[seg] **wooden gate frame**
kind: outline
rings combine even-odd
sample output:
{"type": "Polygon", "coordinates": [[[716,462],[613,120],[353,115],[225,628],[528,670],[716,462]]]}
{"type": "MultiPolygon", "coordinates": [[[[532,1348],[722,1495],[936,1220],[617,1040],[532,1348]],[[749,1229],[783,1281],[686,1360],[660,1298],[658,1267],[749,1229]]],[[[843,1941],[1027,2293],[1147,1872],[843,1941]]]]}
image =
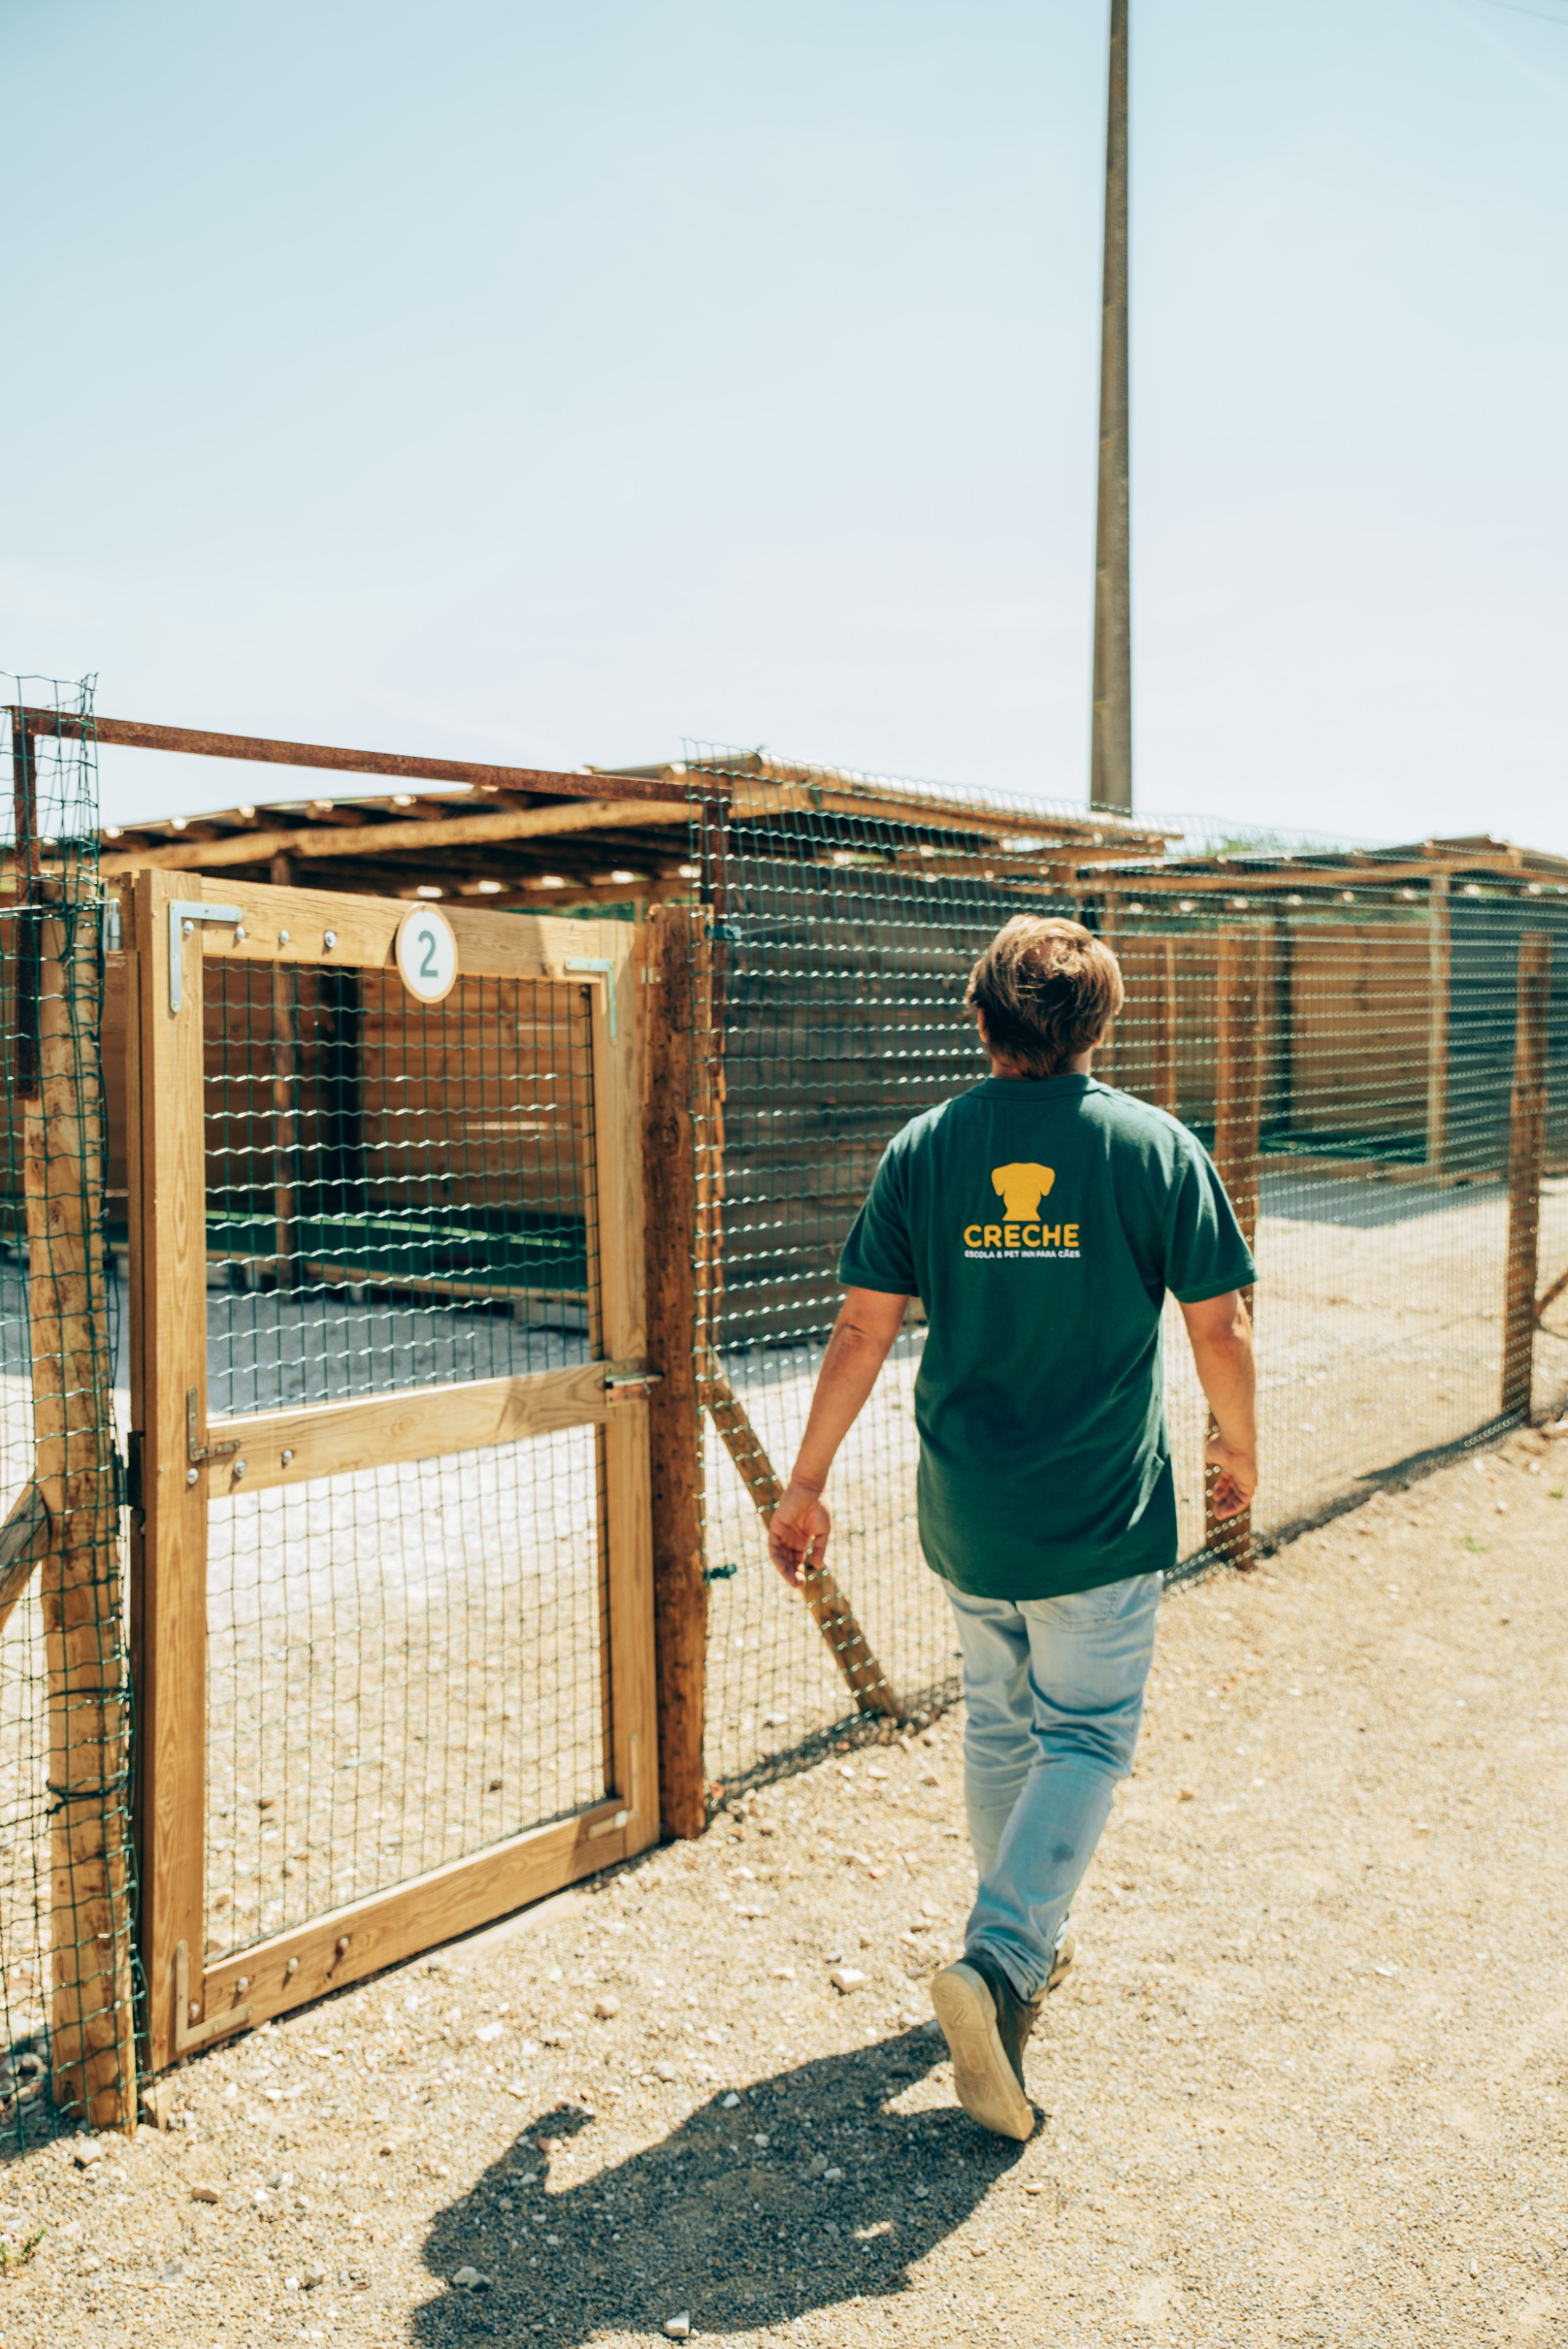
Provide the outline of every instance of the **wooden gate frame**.
{"type": "Polygon", "coordinates": [[[401,1392],[310,1410],[265,1412],[207,1423],[202,977],[204,959],[387,970],[406,903],[150,870],[133,875],[123,893],[129,969],[128,1067],[132,1452],[131,1646],[139,1730],[134,1807],[152,2068],[159,2071],[198,2048],[459,1934],[649,1846],[659,1835],[654,1655],[641,1171],[632,926],[448,907],[463,975],[579,985],[590,995],[602,1360],[563,1371],[401,1392]],[[296,1926],[206,1968],[204,1964],[208,1500],[234,1489],[232,1438],[243,1444],[245,1490],[484,1445],[584,1423],[599,1429],[605,1504],[612,1794],[586,1809],[296,1926]],[[178,909],[213,899],[240,910],[240,925],[203,925],[178,909]],[[187,1395],[196,1390],[195,1431],[187,1423],[187,1395]]]}

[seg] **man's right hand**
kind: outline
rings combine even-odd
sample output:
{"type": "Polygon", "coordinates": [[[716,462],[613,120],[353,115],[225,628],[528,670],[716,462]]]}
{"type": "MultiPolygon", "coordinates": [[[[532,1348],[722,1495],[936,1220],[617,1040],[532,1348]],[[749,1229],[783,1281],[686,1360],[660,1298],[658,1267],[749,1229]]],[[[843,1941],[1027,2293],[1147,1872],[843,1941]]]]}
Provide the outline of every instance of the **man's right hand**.
{"type": "Polygon", "coordinates": [[[1256,1453],[1229,1444],[1217,1433],[1208,1439],[1204,1461],[1219,1472],[1211,1495],[1214,1517],[1221,1522],[1241,1515],[1249,1506],[1259,1483],[1256,1453]]]}
{"type": "Polygon", "coordinates": [[[823,1565],[831,1523],[830,1514],[814,1487],[792,1481],[773,1514],[769,1529],[769,1548],[770,1559],[784,1580],[793,1588],[799,1588],[808,1561],[818,1569],[823,1565]]]}

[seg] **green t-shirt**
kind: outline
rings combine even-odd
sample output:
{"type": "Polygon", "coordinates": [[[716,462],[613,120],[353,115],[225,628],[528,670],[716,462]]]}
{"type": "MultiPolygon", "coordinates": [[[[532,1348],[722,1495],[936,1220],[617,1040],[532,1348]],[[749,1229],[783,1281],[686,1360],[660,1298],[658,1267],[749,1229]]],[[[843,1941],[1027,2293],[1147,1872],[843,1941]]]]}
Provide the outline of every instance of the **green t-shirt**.
{"type": "Polygon", "coordinates": [[[1174,1118],[1082,1074],[1039,1080],[990,1079],[912,1122],[890,1143],[840,1260],[841,1283],[923,1299],[928,1326],[915,1393],[920,1535],[927,1562],[943,1578],[972,1595],[1016,1600],[1057,1596],[1174,1565],[1177,1515],[1163,1407],[1161,1307],[1167,1288],[1190,1304],[1252,1283],[1255,1266],[1212,1163],[1197,1139],[1174,1118]]]}

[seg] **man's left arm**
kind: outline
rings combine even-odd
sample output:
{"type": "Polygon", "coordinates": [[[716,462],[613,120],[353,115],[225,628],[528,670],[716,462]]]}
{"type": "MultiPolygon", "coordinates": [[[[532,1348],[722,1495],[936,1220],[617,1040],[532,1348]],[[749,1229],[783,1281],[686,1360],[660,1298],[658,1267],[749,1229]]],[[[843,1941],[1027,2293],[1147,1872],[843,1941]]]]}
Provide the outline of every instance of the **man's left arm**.
{"type": "Polygon", "coordinates": [[[868,1398],[902,1326],[909,1297],[851,1286],[834,1328],[818,1377],[807,1425],[789,1485],[772,1517],[769,1531],[769,1555],[779,1572],[791,1587],[799,1588],[809,1557],[815,1567],[822,1566],[832,1519],[821,1497],[834,1456],[868,1398]]]}

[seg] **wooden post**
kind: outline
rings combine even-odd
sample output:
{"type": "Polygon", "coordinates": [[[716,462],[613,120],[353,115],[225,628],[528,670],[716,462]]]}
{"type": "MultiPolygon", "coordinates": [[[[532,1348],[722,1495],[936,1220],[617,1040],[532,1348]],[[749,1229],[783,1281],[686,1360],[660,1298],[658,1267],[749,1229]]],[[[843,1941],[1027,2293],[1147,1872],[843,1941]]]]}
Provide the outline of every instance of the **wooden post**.
{"type": "Polygon", "coordinates": [[[1451,954],[1449,874],[1435,873],[1429,881],[1429,966],[1430,996],[1428,1053],[1426,1164],[1434,1175],[1444,1172],[1449,1111],[1449,1019],[1451,954]]]}
{"type": "Polygon", "coordinates": [[[39,1576],[47,1673],[52,1824],[50,1902],[52,2075],[55,2105],[100,2127],[136,2128],[136,2074],[129,1884],[129,1712],[103,1228],[105,1117],[96,1048],[101,1003],[100,907],[59,884],[35,883],[52,893],[40,908],[37,933],[37,1092],[26,1106],[24,1139],[36,1488],[52,1532],[39,1576]]]}
{"type": "Polygon", "coordinates": [[[131,1422],[139,1454],[139,1506],[133,1516],[133,1641],[138,1711],[136,1819],[139,1887],[139,1930],[153,2072],[173,2062],[200,2013],[176,2007],[181,1944],[201,1980],[204,1958],[208,1469],[191,1463],[188,1396],[195,1392],[197,1427],[206,1429],[206,1281],[201,932],[170,937],[170,902],[211,895],[197,874],[148,870],[136,877],[128,1010],[128,1173],[131,1235],[131,1422]],[[170,950],[182,956],[182,1009],[175,1013],[170,1001],[170,950]]]}
{"type": "Polygon", "coordinates": [[[1532,1405],[1541,1187],[1544,1156],[1546,1046],[1552,940],[1545,931],[1525,931],[1519,942],[1515,1050],[1510,1111],[1508,1236],[1505,1271],[1501,1409],[1505,1415],[1528,1417],[1532,1405]]]}
{"type": "MultiPolygon", "coordinates": [[[[271,965],[271,989],[273,1130],[272,1141],[277,1285],[281,1289],[296,1287],[299,1274],[296,1242],[297,1193],[294,1178],[298,1141],[296,1112],[299,1059],[295,994],[299,980],[298,968],[279,959],[271,965]]],[[[294,860],[284,852],[271,857],[269,877],[273,886],[291,887],[294,878],[294,860]]]]}
{"type": "Polygon", "coordinates": [[[644,1008],[644,1161],[648,1362],[661,1381],[649,1393],[660,1801],[664,1828],[675,1837],[700,1837],[707,1821],[704,1746],[707,1594],[703,1569],[703,1433],[696,1370],[697,1258],[696,1158],[694,1114],[699,1058],[707,1050],[706,1018],[699,1019],[699,938],[704,918],[676,905],[651,908],[645,933],[641,996],[644,1008]]]}
{"type": "MultiPolygon", "coordinates": [[[[1249,931],[1229,930],[1221,932],[1218,942],[1215,1164],[1250,1247],[1254,1242],[1258,1210],[1258,1161],[1261,1101],[1258,1003],[1258,938],[1249,931]]],[[[1253,1561],[1251,1511],[1222,1522],[1214,1515],[1213,1498],[1217,1472],[1205,1466],[1205,1547],[1240,1568],[1253,1561]]],[[[1208,1432],[1216,1432],[1211,1414],[1208,1432]]]]}
{"type": "Polygon", "coordinates": [[[1168,935],[1157,941],[1160,956],[1155,990],[1156,1010],[1154,1021],[1153,1057],[1150,1098],[1155,1105],[1173,1115],[1178,1114],[1178,1087],[1176,1067],[1176,1046],[1178,1018],[1176,982],[1177,958],[1175,939],[1168,935]]]}
{"type": "MultiPolygon", "coordinates": [[[[1104,944],[1119,961],[1120,928],[1120,906],[1118,894],[1113,887],[1108,887],[1101,899],[1099,910],[1098,934],[1104,944]]],[[[1096,1051],[1093,1073],[1103,1082],[1109,1084],[1117,1081],[1119,1067],[1129,1060],[1130,1054],[1118,1049],[1117,1023],[1113,1022],[1103,1042],[1096,1051]]]]}

